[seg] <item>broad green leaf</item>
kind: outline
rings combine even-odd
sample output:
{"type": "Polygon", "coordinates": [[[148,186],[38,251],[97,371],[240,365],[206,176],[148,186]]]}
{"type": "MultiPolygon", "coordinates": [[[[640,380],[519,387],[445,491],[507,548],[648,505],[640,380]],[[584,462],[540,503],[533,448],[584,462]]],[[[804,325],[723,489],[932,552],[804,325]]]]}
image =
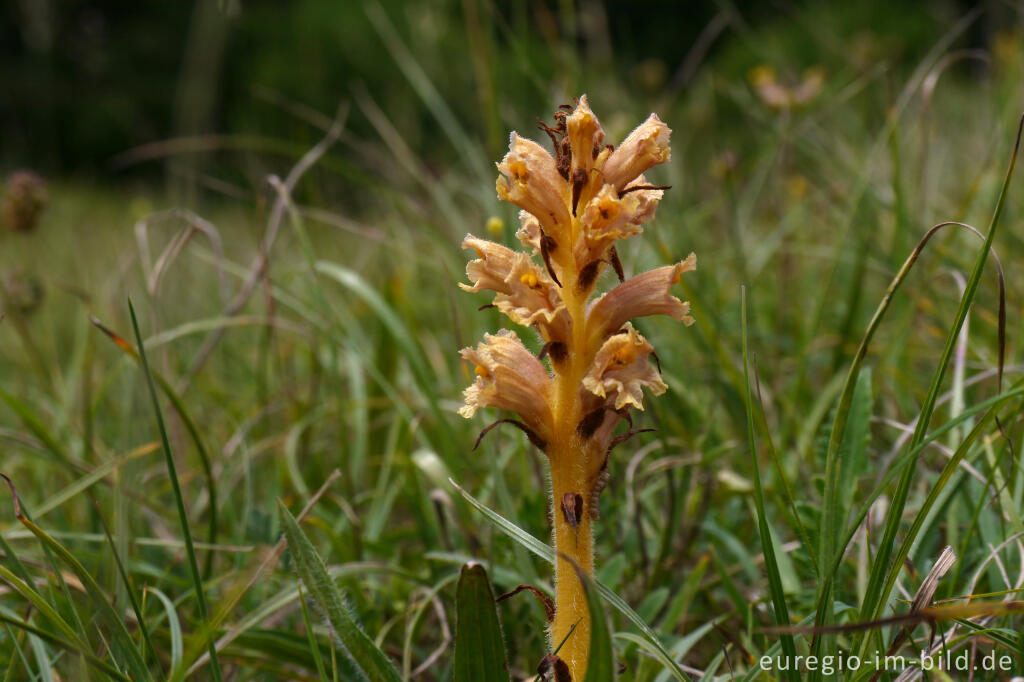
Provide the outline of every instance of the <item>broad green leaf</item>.
{"type": "Polygon", "coordinates": [[[506,682],[510,679],[507,667],[503,636],[498,616],[494,597],[486,571],[481,564],[466,564],[462,569],[457,588],[456,601],[456,623],[453,682],[506,682]]]}
{"type": "Polygon", "coordinates": [[[294,558],[299,575],[309,592],[325,613],[345,653],[370,682],[400,682],[401,678],[393,664],[358,625],[344,601],[340,591],[327,572],[325,564],[286,506],[279,501],[282,517],[282,525],[288,546],[294,558]]]}

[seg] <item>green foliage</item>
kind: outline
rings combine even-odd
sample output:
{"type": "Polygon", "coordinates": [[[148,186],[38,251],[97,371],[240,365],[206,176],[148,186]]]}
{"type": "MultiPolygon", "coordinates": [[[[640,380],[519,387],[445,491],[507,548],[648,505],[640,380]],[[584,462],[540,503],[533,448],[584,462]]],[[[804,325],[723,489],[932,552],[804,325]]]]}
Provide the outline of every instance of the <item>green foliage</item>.
{"type": "Polygon", "coordinates": [[[391,662],[358,625],[338,588],[326,570],[324,562],[285,505],[280,503],[283,530],[300,576],[310,593],[323,610],[344,653],[370,682],[389,682],[401,679],[391,662]]]}
{"type": "Polygon", "coordinates": [[[456,593],[456,624],[453,657],[453,682],[500,682],[509,680],[504,642],[493,593],[485,568],[479,564],[466,564],[461,571],[456,593]]]}
{"type": "MultiPolygon", "coordinates": [[[[236,680],[451,679],[460,673],[460,639],[473,633],[506,656],[499,678],[526,679],[548,651],[544,609],[524,594],[493,605],[493,595],[526,584],[552,594],[545,464],[517,432],[495,430],[471,453],[484,421],[455,414],[470,376],[455,351],[508,322],[456,291],[467,257],[457,249],[463,234],[501,223],[498,241],[513,242],[517,215],[494,197],[494,174],[509,129],[531,136],[535,118],[584,91],[615,144],[639,118],[654,110],[673,128],[673,160],[649,178],[671,186],[646,237],[619,254],[629,274],[697,252],[699,270],[676,286],[697,320],[691,329],[654,317],[637,323],[658,349],[668,392],[638,418],[637,428],[656,427],[614,450],[596,524],[597,593],[608,612],[594,676],[625,665],[621,680],[766,679],[761,656],[885,652],[898,628],[841,629],[875,617],[901,613],[946,544],[958,557],[934,599],[976,596],[975,602],[1020,599],[1022,467],[1022,231],[1019,174],[1002,190],[1024,93],[1024,33],[1013,20],[869,3],[792,7],[784,12],[718,5],[677,33],[660,14],[568,2],[536,13],[484,3],[343,3],[303,0],[287,10],[254,0],[227,20],[218,85],[204,91],[203,68],[188,70],[161,30],[188,36],[193,6],[136,9],[110,26],[107,71],[82,99],[59,70],[47,81],[37,54],[0,101],[4,164],[107,167],[125,148],[188,133],[224,133],[192,147],[157,146],[118,159],[120,185],[55,177],[36,232],[0,234],[0,470],[14,481],[30,526],[0,504],[0,680],[212,679],[219,668],[236,680]],[[792,87],[817,65],[825,70],[820,92],[798,106],[774,107],[752,81],[752,69],[770,67],[778,85],[792,87]],[[1000,286],[986,237],[1003,263],[1007,307],[1004,381],[998,387],[1000,286]],[[21,310],[14,301],[22,275],[40,283],[39,305],[21,310]],[[322,139],[323,147],[290,188],[266,178],[283,177],[322,139]],[[31,136],[8,134],[11,106],[36,123],[31,136]],[[188,121],[180,90],[216,103],[188,121]],[[778,625],[835,623],[836,633],[776,632],[778,625]],[[977,235],[953,224],[921,238],[943,219],[999,227],[977,235]],[[341,100],[345,130],[325,137],[341,100]],[[710,50],[684,55],[706,27],[710,50]],[[139,314],[138,338],[125,304],[129,293],[139,314]],[[300,528],[275,500],[302,511],[300,528]],[[172,193],[143,183],[167,177],[172,193]],[[153,74],[180,74],[180,87],[153,74]]],[[[1008,655],[1024,674],[1020,614],[1008,612],[937,623],[949,647],[1008,655]]],[[[62,5],[55,15],[67,37],[81,17],[62,5]]],[[[19,44],[5,23],[1,51],[19,44]]],[[[63,40],[56,51],[90,47],[63,40]]]]}

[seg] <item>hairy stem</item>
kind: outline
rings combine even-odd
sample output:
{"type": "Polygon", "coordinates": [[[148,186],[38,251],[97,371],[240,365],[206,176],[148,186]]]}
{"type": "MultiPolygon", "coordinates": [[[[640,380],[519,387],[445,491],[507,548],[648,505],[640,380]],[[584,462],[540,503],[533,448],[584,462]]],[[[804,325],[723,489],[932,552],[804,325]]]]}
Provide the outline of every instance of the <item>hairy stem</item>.
{"type": "MultiPolygon", "coordinates": [[[[579,396],[580,383],[593,359],[586,346],[586,292],[577,291],[579,269],[570,247],[560,254],[559,264],[562,274],[562,297],[572,321],[572,337],[568,343],[568,353],[563,368],[556,367],[555,388],[555,433],[548,452],[550,458],[556,570],[555,618],[551,630],[553,647],[562,646],[558,654],[568,665],[573,680],[579,682],[585,678],[589,651],[590,619],[583,587],[570,561],[576,563],[587,575],[592,575],[594,564],[591,520],[585,509],[593,481],[593,466],[590,448],[577,433],[577,427],[584,416],[579,396]],[[577,495],[583,502],[573,515],[562,506],[567,494],[571,500],[577,495]]],[[[580,227],[574,218],[571,243],[575,243],[575,236],[580,227]]]]}

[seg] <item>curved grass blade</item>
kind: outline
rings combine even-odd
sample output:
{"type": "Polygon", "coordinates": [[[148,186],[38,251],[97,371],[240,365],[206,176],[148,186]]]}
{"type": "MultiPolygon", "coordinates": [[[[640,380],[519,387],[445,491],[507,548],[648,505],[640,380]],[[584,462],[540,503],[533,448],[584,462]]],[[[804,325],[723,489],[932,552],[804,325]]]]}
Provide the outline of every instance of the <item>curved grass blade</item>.
{"type": "MultiPolygon", "coordinates": [[[[894,297],[926,246],[939,230],[952,226],[965,227],[961,223],[946,221],[934,226],[925,233],[891,282],[868,325],[852,361],[843,386],[830,433],[826,454],[825,491],[822,504],[821,529],[836,528],[838,524],[841,464],[840,459],[841,447],[853,406],[854,394],[860,373],[873,337],[887,313],[894,297]]],[[[831,621],[833,575],[828,572],[830,567],[841,559],[846,547],[843,543],[836,544],[836,535],[822,531],[818,558],[820,565],[816,625],[828,625],[831,621]]],[[[887,552],[893,546],[894,538],[887,535],[882,544],[882,551],[887,552]]],[[[872,587],[880,577],[874,575],[876,560],[866,597],[871,597],[872,587]]],[[[914,438],[909,447],[914,452],[921,443],[926,432],[922,431],[922,438],[914,438]]],[[[933,407],[941,381],[933,385],[936,391],[930,400],[933,407]]],[[[991,249],[991,243],[987,240],[982,249],[986,255],[991,249]]],[[[820,638],[816,642],[814,654],[821,655],[820,638]]],[[[949,355],[944,354],[941,363],[943,369],[948,362],[949,355]]],[[[955,346],[957,334],[949,337],[955,346]]],[[[968,287],[964,296],[975,291],[968,287]]],[[[918,419],[918,428],[925,428],[918,419]]]]}
{"type": "MultiPolygon", "coordinates": [[[[14,485],[7,477],[0,474],[8,486],[13,499],[15,517],[39,539],[44,547],[58,556],[76,575],[97,611],[99,617],[109,628],[111,635],[111,649],[122,659],[134,680],[153,680],[123,621],[108,600],[93,576],[67,549],[34,523],[23,513],[21,503],[14,485]]],[[[14,587],[20,580],[4,568],[0,573],[14,587]]],[[[32,599],[34,605],[45,612],[54,612],[51,606],[42,604],[40,599],[32,599]]],[[[22,591],[24,596],[31,599],[29,591],[22,591]]],[[[72,641],[78,639],[77,635],[71,637],[72,641]]]]}
{"type": "MultiPolygon", "coordinates": [[[[196,598],[200,619],[205,623],[208,618],[208,609],[202,581],[197,561],[187,514],[177,474],[176,466],[171,449],[156,390],[153,376],[149,366],[136,314],[130,299],[128,305],[138,349],[139,362],[143,371],[156,418],[176,505],[196,598]]],[[[211,660],[211,671],[215,682],[221,682],[221,672],[215,649],[213,637],[208,637],[207,642],[211,660]]]]}
{"type": "Polygon", "coordinates": [[[171,668],[167,679],[175,679],[180,674],[183,660],[183,639],[180,621],[172,601],[159,589],[147,586],[146,591],[154,594],[161,603],[166,614],[170,639],[170,656],[171,668]]]}
{"type": "Polygon", "coordinates": [[[309,592],[323,610],[346,654],[371,682],[401,682],[401,678],[393,664],[358,625],[345,603],[339,590],[327,572],[324,562],[285,505],[279,500],[283,528],[288,546],[294,558],[299,575],[309,592]]]}
{"type": "Polygon", "coordinates": [[[19,617],[0,607],[0,621],[10,626],[24,631],[61,649],[78,654],[90,665],[114,679],[126,682],[132,682],[132,680],[114,667],[92,654],[89,650],[74,642],[66,640],[52,633],[31,624],[19,617]]]}
{"type": "Polygon", "coordinates": [[[457,586],[456,599],[456,622],[453,682],[507,682],[510,678],[507,666],[504,641],[493,592],[484,565],[474,563],[463,566],[457,586]]]}
{"type": "MultiPolygon", "coordinates": [[[[752,395],[749,376],[746,289],[741,286],[741,326],[745,389],[745,402],[747,421],[748,448],[751,460],[751,473],[755,487],[755,500],[758,526],[776,624],[789,625],[789,616],[779,568],[765,510],[764,490],[762,484],[755,440],[752,395]]],[[[789,660],[796,660],[796,648],[791,635],[782,635],[781,642],[784,656],[789,660]]],[[[798,682],[799,676],[794,667],[790,665],[787,677],[793,682],[798,682]]]]}
{"type": "MultiPolygon", "coordinates": [[[[1002,214],[1017,158],[1024,124],[1023,116],[1018,126],[1017,135],[1009,163],[984,242],[977,256],[959,306],[922,407],[914,433],[910,443],[911,448],[921,443],[926,435],[945,374],[970,307],[974,300],[1002,214]]],[[[879,553],[874,562],[861,610],[864,616],[872,620],[880,619],[913,539],[910,535],[894,556],[890,556],[895,545],[895,539],[909,494],[915,468],[912,463],[904,470],[893,497],[879,549],[879,553]]],[[[865,653],[870,638],[866,635],[860,643],[860,653],[865,653]]]]}
{"type": "MultiPolygon", "coordinates": [[[[210,497],[209,506],[208,541],[209,545],[215,545],[217,538],[217,490],[216,481],[212,471],[211,458],[197,427],[177,392],[163,375],[149,368],[149,373],[160,387],[166,397],[171,403],[189,434],[194,444],[203,469],[206,486],[210,497]]],[[[90,315],[90,322],[106,335],[124,352],[137,362],[141,362],[141,355],[128,341],[108,328],[96,318],[90,315]]],[[[208,578],[212,570],[213,550],[207,552],[203,574],[208,578]]],[[[139,348],[142,347],[141,337],[137,337],[139,341],[139,348]]]]}

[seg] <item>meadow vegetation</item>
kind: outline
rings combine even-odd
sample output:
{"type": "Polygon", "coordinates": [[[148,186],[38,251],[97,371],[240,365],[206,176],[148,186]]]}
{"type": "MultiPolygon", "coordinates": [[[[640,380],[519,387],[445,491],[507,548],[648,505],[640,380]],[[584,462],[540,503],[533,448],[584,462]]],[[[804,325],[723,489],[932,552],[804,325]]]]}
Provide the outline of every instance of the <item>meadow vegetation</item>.
{"type": "MultiPolygon", "coordinates": [[[[458,248],[469,231],[514,246],[518,211],[495,196],[495,178],[508,130],[542,140],[534,120],[584,92],[614,141],[654,110],[672,129],[672,160],[649,173],[666,190],[655,221],[618,253],[628,275],[698,254],[701,268],[683,277],[673,292],[692,305],[693,327],[651,317],[634,323],[658,350],[667,392],[635,419],[647,432],[615,450],[594,539],[601,593],[619,680],[802,678],[758,667],[762,655],[884,655],[909,622],[898,651],[914,658],[920,648],[1009,655],[1016,675],[1024,674],[1022,618],[1009,603],[1024,590],[1024,427],[1021,422],[1024,222],[1020,176],[1007,178],[1024,102],[1024,34],[1019,17],[971,48],[981,16],[894,17],[888,27],[848,9],[807,8],[752,23],[728,8],[708,24],[708,53],[696,46],[679,64],[632,56],[619,60],[591,11],[553,13],[554,28],[578,28],[579,41],[536,34],[534,23],[465,11],[451,28],[442,9],[401,12],[370,3],[361,8],[379,71],[407,107],[382,104],[376,82],[340,75],[336,110],[263,89],[250,96],[295,131],[261,136],[250,121],[227,134],[134,148],[117,157],[117,182],[50,177],[45,208],[33,231],[1,231],[0,469],[17,495],[0,494],[0,678],[5,680],[174,679],[450,679],[461,663],[455,647],[456,591],[487,596],[487,583],[466,562],[482,563],[497,595],[525,583],[553,596],[546,462],[521,432],[495,430],[472,452],[484,422],[456,414],[473,371],[457,351],[509,322],[457,288],[471,254],[458,248]],[[775,625],[846,625],[904,613],[947,545],[956,556],[930,595],[938,610],[872,629],[772,630],[775,625]],[[451,69],[433,59],[478,24],[488,28],[451,69]],[[167,189],[130,179],[157,170],[171,178],[167,189]],[[929,229],[946,220],[972,225],[943,227],[919,250],[929,229]]],[[[512,679],[530,679],[549,647],[543,602],[524,592],[497,604],[512,679]]],[[[867,667],[839,678],[871,679],[867,667]]],[[[543,343],[519,330],[532,351],[543,343]]]]}

